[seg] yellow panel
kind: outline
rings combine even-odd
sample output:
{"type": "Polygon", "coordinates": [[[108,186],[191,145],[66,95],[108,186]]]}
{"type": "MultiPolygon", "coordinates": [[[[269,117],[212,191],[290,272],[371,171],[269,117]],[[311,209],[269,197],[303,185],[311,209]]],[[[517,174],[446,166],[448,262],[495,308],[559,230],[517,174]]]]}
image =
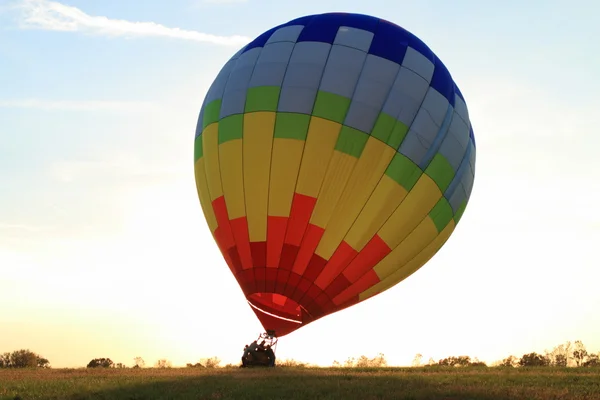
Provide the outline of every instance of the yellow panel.
{"type": "Polygon", "coordinates": [[[243,160],[244,186],[249,235],[250,241],[255,242],[266,241],[270,165],[276,113],[272,112],[253,112],[244,115],[243,149],[243,160]]]}
{"type": "Polygon", "coordinates": [[[196,161],[194,167],[196,184],[198,195],[203,212],[208,225],[211,232],[214,233],[218,226],[217,220],[212,205],[209,192],[205,169],[205,158],[202,157],[196,161]]]}
{"type": "Polygon", "coordinates": [[[392,287],[412,274],[431,259],[449,238],[455,227],[454,221],[451,221],[434,240],[415,257],[402,267],[384,280],[371,287],[359,295],[359,301],[362,301],[392,287]]]}
{"type": "Polygon", "coordinates": [[[326,173],[321,190],[318,195],[318,198],[309,223],[311,223],[324,229],[338,204],[347,182],[357,161],[356,157],[341,152],[336,150],[333,154],[326,173]]]}
{"type": "Polygon", "coordinates": [[[218,123],[213,123],[205,128],[202,135],[203,145],[203,152],[205,160],[205,164],[207,180],[211,201],[215,200],[223,195],[221,183],[221,179],[219,162],[218,139],[218,123]]]}
{"type": "Polygon", "coordinates": [[[342,124],[316,117],[311,117],[301,166],[296,191],[301,194],[315,198],[317,197],[330,160],[332,156],[342,124]]]}
{"type": "Polygon", "coordinates": [[[380,280],[384,279],[406,264],[412,259],[430,243],[437,237],[438,233],[435,225],[429,216],[426,216],[424,220],[412,231],[408,237],[404,240],[395,248],[384,259],[380,261],[374,269],[380,280]]]}
{"type": "Polygon", "coordinates": [[[220,170],[223,190],[229,218],[231,220],[245,216],[245,206],[243,178],[242,151],[242,139],[235,139],[220,144],[219,147],[220,170]]]}
{"type": "Polygon", "coordinates": [[[433,180],[427,174],[422,174],[420,178],[404,200],[382,227],[378,234],[390,248],[394,248],[399,245],[431,210],[435,205],[442,195],[441,191],[433,180]]]}
{"type": "Polygon", "coordinates": [[[322,238],[316,250],[317,254],[325,259],[329,259],[343,239],[367,202],[384,173],[396,151],[376,138],[370,137],[357,163],[335,208],[322,238]]]}
{"type": "Polygon", "coordinates": [[[268,212],[269,216],[276,216],[287,217],[289,216],[302,156],[305,141],[285,138],[275,138],[273,144],[273,153],[271,165],[271,173],[269,193],[268,212]]]}
{"type": "Polygon", "coordinates": [[[344,240],[355,250],[360,251],[377,232],[407,195],[408,191],[387,175],[384,175],[371,196],[367,203],[350,229],[344,240]]]}

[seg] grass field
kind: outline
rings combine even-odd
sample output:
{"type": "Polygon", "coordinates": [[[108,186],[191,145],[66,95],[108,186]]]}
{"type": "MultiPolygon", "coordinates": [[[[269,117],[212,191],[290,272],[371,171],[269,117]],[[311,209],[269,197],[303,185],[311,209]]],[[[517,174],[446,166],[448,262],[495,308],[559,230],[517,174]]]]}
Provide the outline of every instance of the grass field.
{"type": "Polygon", "coordinates": [[[290,368],[282,367],[273,369],[250,369],[228,368],[206,369],[190,368],[152,369],[47,369],[30,370],[8,369],[0,370],[0,399],[20,399],[24,400],[43,399],[123,399],[132,400],[155,399],[363,399],[430,399],[451,400],[526,399],[530,400],[553,399],[600,399],[600,369],[588,368],[438,368],[375,368],[371,369],[341,368],[290,368]]]}

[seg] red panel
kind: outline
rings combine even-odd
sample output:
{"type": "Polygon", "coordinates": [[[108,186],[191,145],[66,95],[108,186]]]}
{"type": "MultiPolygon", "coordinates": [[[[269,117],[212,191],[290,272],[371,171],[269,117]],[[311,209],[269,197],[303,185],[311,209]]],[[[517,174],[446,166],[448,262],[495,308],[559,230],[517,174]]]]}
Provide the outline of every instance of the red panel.
{"type": "Polygon", "coordinates": [[[281,269],[277,269],[277,273],[275,289],[274,291],[277,293],[284,294],[285,289],[286,285],[291,273],[290,271],[281,269]]]}
{"type": "Polygon", "coordinates": [[[269,268],[277,268],[280,263],[280,259],[283,245],[287,226],[288,218],[286,217],[282,217],[268,216],[267,221],[267,247],[266,266],[269,268]]]}
{"type": "Polygon", "coordinates": [[[296,258],[299,251],[299,246],[284,243],[283,246],[280,261],[279,268],[291,271],[296,258]]]}
{"type": "Polygon", "coordinates": [[[266,267],[266,242],[250,242],[250,246],[253,264],[254,267],[266,267]]]}
{"type": "Polygon", "coordinates": [[[333,302],[339,305],[351,300],[354,297],[358,295],[369,288],[380,282],[380,280],[376,273],[371,269],[347,289],[335,297],[333,298],[333,302]]]}
{"type": "Polygon", "coordinates": [[[358,252],[345,242],[342,242],[338,247],[321,273],[315,282],[320,288],[324,289],[343,271],[358,254],[358,252]]]}
{"type": "Polygon", "coordinates": [[[351,284],[345,276],[341,274],[327,287],[325,291],[331,300],[332,299],[339,294],[351,286],[351,284]]]}
{"type": "Polygon", "coordinates": [[[377,235],[375,235],[344,271],[343,274],[347,277],[350,282],[354,282],[374,267],[386,256],[392,251],[385,242],[377,235]]]}
{"type": "Polygon", "coordinates": [[[329,313],[335,310],[335,306],[325,292],[321,292],[321,294],[315,299],[315,303],[318,304],[323,311],[325,313],[329,313]]]}
{"type": "Polygon", "coordinates": [[[287,284],[284,290],[283,294],[290,298],[292,298],[293,295],[296,289],[300,282],[301,278],[301,276],[297,274],[292,272],[289,277],[287,284]]]}
{"type": "Polygon", "coordinates": [[[266,272],[265,281],[266,281],[265,288],[265,292],[270,293],[276,292],[275,291],[275,287],[277,275],[278,270],[274,268],[266,268],[266,272]]]}
{"type": "Polygon", "coordinates": [[[217,220],[218,226],[221,229],[220,238],[222,241],[225,250],[226,250],[233,246],[235,243],[231,229],[225,201],[224,196],[221,196],[212,201],[212,206],[217,220]]]}
{"type": "Polygon", "coordinates": [[[240,257],[238,253],[238,250],[236,246],[234,246],[227,250],[228,255],[231,260],[233,269],[236,274],[243,269],[242,268],[240,257]]]}
{"type": "Polygon", "coordinates": [[[254,275],[254,271],[251,269],[246,269],[248,270],[243,270],[236,276],[239,283],[246,296],[250,295],[256,291],[254,275]]]}
{"type": "Polygon", "coordinates": [[[307,267],[319,243],[325,230],[315,225],[310,224],[302,241],[302,243],[294,264],[293,269],[294,273],[303,274],[307,267]]]}
{"type": "Polygon", "coordinates": [[[252,258],[249,239],[249,234],[247,221],[247,217],[241,217],[229,221],[233,235],[239,255],[242,266],[243,269],[247,269],[252,268],[252,258]]]}
{"type": "Polygon", "coordinates": [[[266,293],[266,281],[265,283],[266,275],[266,267],[255,267],[254,270],[254,275],[256,283],[256,291],[262,293],[266,293]]]}
{"type": "Polygon", "coordinates": [[[295,193],[293,198],[290,215],[288,226],[285,237],[285,243],[291,244],[299,246],[301,242],[316,202],[316,198],[311,197],[296,193],[295,193]]]}
{"type": "Polygon", "coordinates": [[[313,254],[310,260],[306,270],[303,275],[309,280],[314,281],[319,275],[327,264],[328,261],[316,254],[313,254]]]}
{"type": "Polygon", "coordinates": [[[312,282],[301,276],[300,279],[299,283],[297,285],[293,295],[292,296],[288,296],[297,302],[301,304],[300,301],[305,295],[313,284],[312,282]]]}

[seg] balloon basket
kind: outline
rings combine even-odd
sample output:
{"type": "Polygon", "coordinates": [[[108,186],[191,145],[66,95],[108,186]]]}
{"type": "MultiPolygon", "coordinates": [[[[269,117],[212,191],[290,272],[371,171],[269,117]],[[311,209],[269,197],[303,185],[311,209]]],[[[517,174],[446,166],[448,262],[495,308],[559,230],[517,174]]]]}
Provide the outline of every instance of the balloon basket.
{"type": "Polygon", "coordinates": [[[278,339],[275,335],[273,331],[268,331],[264,333],[261,333],[257,339],[250,344],[244,347],[244,352],[242,356],[242,365],[239,367],[275,367],[275,353],[278,339]]]}

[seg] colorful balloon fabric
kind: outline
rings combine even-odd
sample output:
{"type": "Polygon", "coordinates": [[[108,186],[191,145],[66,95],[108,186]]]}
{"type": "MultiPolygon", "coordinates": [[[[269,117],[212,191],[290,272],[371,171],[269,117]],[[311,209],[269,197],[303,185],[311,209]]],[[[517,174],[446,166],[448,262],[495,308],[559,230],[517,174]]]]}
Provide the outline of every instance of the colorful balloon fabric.
{"type": "Polygon", "coordinates": [[[201,205],[209,227],[225,259],[263,327],[281,337],[317,319],[367,299],[399,283],[425,264],[449,238],[464,211],[473,188],[476,148],[465,100],[445,66],[420,39],[393,23],[367,15],[330,13],[298,18],[267,31],[237,52],[224,66],[209,89],[201,109],[195,137],[195,177],[201,205]]]}

